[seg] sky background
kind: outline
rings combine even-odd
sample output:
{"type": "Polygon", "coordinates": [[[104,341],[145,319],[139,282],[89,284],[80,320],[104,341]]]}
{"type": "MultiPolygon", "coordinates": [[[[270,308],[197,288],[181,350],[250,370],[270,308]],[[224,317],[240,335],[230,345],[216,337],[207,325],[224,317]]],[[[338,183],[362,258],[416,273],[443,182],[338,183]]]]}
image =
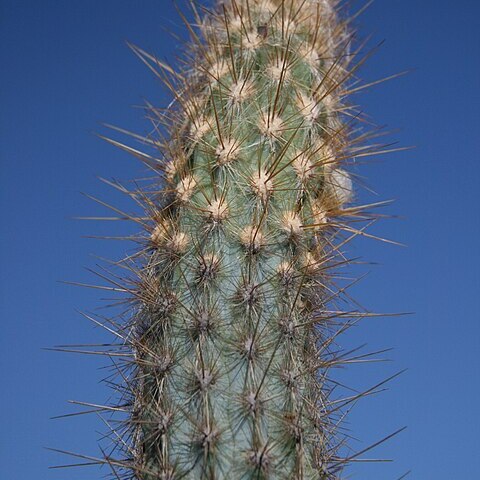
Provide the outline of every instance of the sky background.
{"type": "MultiPolygon", "coordinates": [[[[106,132],[100,124],[105,121],[146,134],[149,126],[138,106],[146,99],[159,106],[169,102],[169,96],[124,44],[127,39],[165,59],[174,60],[176,43],[164,28],[186,35],[170,0],[35,1],[0,0],[0,110],[1,302],[0,361],[3,388],[0,397],[0,454],[2,479],[101,479],[106,469],[51,470],[47,467],[70,460],[44,450],[46,446],[96,455],[101,422],[93,416],[50,421],[53,416],[75,411],[66,401],[72,399],[102,403],[110,393],[100,381],[104,375],[101,359],[45,351],[41,348],[58,344],[102,342],[106,337],[74,311],[92,310],[101,305],[97,291],[65,286],[60,280],[91,282],[95,279],[84,267],[95,268],[96,256],[120,259],[131,247],[126,244],[84,238],[88,235],[119,235],[133,230],[128,225],[75,221],[72,216],[109,214],[80,194],[84,191],[130,209],[131,205],[97,180],[97,176],[130,179],[143,174],[143,168],[132,158],[97,139],[92,132],[106,132]]],[[[379,196],[359,195],[370,200],[396,199],[384,212],[400,217],[383,221],[372,232],[409,245],[405,248],[359,239],[347,252],[376,264],[364,268],[371,273],[351,293],[373,312],[416,312],[410,316],[369,319],[343,339],[344,346],[368,343],[368,349],[395,348],[388,355],[392,362],[352,368],[338,376],[363,389],[404,368],[409,370],[390,384],[388,392],[361,402],[351,414],[349,426],[357,440],[352,446],[360,449],[407,424],[407,430],[368,456],[394,458],[395,463],[356,465],[351,471],[352,479],[395,480],[411,468],[411,479],[477,479],[480,471],[478,402],[480,321],[478,313],[479,281],[479,95],[480,4],[467,0],[380,0],[357,21],[362,35],[373,34],[373,42],[387,41],[362,71],[366,82],[411,68],[410,75],[381,85],[355,99],[375,121],[399,130],[391,137],[403,146],[415,145],[417,149],[383,157],[359,170],[379,196]]]]}

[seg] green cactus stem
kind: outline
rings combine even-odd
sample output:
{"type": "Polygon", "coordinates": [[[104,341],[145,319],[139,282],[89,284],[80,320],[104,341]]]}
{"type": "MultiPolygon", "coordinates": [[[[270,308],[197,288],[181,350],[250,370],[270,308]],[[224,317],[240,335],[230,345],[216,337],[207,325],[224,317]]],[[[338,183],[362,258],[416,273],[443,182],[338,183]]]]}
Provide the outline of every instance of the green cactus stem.
{"type": "Polygon", "coordinates": [[[127,263],[139,278],[127,289],[132,295],[131,322],[118,328],[123,350],[132,352],[122,372],[126,399],[121,407],[128,417],[123,423],[125,437],[117,443],[126,454],[124,460],[105,459],[112,469],[130,472],[129,478],[148,480],[337,479],[348,460],[338,455],[344,440],[338,429],[342,402],[332,400],[329,370],[343,361],[334,343],[345,327],[337,301],[343,293],[334,285],[335,270],[347,262],[340,249],[360,232],[348,219],[363,218],[364,207],[353,205],[353,185],[345,163],[361,150],[366,134],[352,135],[351,121],[356,115],[347,101],[348,85],[362,61],[351,51],[347,22],[340,19],[333,0],[230,0],[200,12],[194,8],[195,27],[187,24],[193,37],[183,70],[178,72],[136,47],[131,47],[170,89],[175,99],[166,111],[148,107],[154,125],[168,133],[144,140],[160,152],[161,159],[111,141],[142,159],[156,174],[154,189],[127,193],[144,206],[146,214],[135,220],[145,228],[144,249],[127,263]]]}

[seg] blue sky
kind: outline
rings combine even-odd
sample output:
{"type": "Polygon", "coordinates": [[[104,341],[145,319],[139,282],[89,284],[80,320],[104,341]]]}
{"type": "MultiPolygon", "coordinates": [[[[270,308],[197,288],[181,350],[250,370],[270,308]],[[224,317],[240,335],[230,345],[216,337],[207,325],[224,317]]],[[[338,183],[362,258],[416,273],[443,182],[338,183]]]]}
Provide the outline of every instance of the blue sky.
{"type": "MultiPolygon", "coordinates": [[[[48,470],[49,465],[61,463],[66,459],[42,449],[46,446],[97,454],[96,443],[102,426],[97,418],[48,419],[72,411],[66,402],[69,398],[102,403],[109,391],[99,382],[104,376],[99,359],[42,351],[42,347],[71,343],[90,343],[104,340],[106,336],[74,311],[99,307],[99,292],[62,285],[58,280],[93,281],[92,275],[83,267],[94,268],[98,257],[121,258],[129,245],[84,238],[88,235],[116,235],[132,231],[129,226],[110,223],[96,224],[71,220],[73,216],[101,215],[105,212],[79,193],[83,191],[126,206],[125,199],[119,198],[95,177],[130,179],[142,174],[142,168],[133,159],[98,140],[91,132],[102,131],[101,121],[146,133],[148,126],[139,109],[131,108],[147,99],[160,106],[168,101],[168,96],[124,44],[127,39],[164,58],[174,59],[175,43],[163,27],[185,34],[171,1],[85,0],[81,2],[3,0],[0,4],[0,131],[2,232],[0,250],[2,270],[0,356],[3,389],[0,398],[0,457],[4,479],[101,479],[106,470],[48,470]]],[[[402,145],[416,145],[417,149],[381,158],[360,170],[381,199],[397,199],[386,211],[401,218],[382,221],[373,232],[409,245],[405,249],[363,239],[350,247],[350,254],[377,263],[364,268],[371,273],[353,291],[355,298],[374,312],[416,312],[412,316],[369,319],[343,339],[346,346],[367,343],[372,350],[393,346],[392,362],[354,368],[338,375],[357,387],[367,387],[405,367],[409,370],[391,384],[387,392],[358,404],[349,421],[359,449],[405,425],[409,428],[370,456],[396,459],[393,464],[357,465],[351,471],[353,479],[394,480],[411,468],[411,479],[473,479],[480,473],[478,422],[480,321],[476,302],[479,289],[479,124],[478,117],[480,68],[478,55],[480,6],[469,0],[384,0],[376,2],[359,20],[360,32],[387,42],[362,71],[366,82],[410,68],[413,73],[359,95],[356,100],[377,123],[400,129],[393,137],[402,145]]]]}

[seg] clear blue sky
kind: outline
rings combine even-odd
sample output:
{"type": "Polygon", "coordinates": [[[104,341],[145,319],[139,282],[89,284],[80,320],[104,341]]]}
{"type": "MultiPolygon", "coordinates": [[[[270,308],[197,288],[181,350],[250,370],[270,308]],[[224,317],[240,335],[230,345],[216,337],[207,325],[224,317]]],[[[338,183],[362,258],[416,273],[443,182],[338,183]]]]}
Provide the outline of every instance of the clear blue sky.
{"type": "MultiPolygon", "coordinates": [[[[0,1],[0,129],[2,233],[1,238],[1,302],[0,357],[2,384],[0,399],[0,443],[2,479],[101,479],[106,470],[52,471],[46,467],[67,460],[42,448],[48,446],[96,454],[96,441],[102,426],[96,418],[79,417],[67,420],[48,420],[52,416],[71,412],[67,399],[103,402],[109,391],[98,382],[104,376],[99,359],[41,351],[55,344],[100,342],[106,338],[74,311],[99,307],[99,292],[60,285],[59,280],[92,281],[93,277],[82,267],[96,267],[93,255],[120,258],[128,245],[84,238],[87,234],[122,234],[131,227],[115,224],[95,224],[71,220],[75,216],[106,213],[78,193],[82,190],[125,206],[126,202],[96,180],[96,175],[129,179],[143,173],[141,168],[133,159],[96,139],[91,132],[103,130],[99,124],[106,121],[144,133],[149,127],[140,110],[130,108],[148,99],[157,105],[166,104],[167,95],[124,44],[127,39],[164,58],[173,59],[175,43],[161,27],[185,34],[170,0],[0,1]]],[[[393,464],[359,465],[352,470],[353,479],[394,480],[411,468],[411,479],[453,480],[480,477],[478,404],[480,319],[478,314],[479,276],[479,91],[480,4],[467,0],[382,0],[375,3],[360,19],[361,32],[387,42],[362,72],[367,82],[409,68],[415,70],[408,76],[379,86],[356,99],[376,122],[400,129],[393,137],[403,145],[417,145],[416,150],[391,155],[361,170],[378,193],[378,199],[394,198],[397,202],[385,211],[403,218],[381,222],[373,232],[408,244],[406,249],[363,240],[351,247],[350,254],[380,264],[365,268],[372,273],[353,291],[356,299],[373,311],[415,311],[413,316],[368,320],[344,339],[345,346],[367,342],[370,350],[393,346],[392,362],[357,368],[340,375],[356,387],[366,387],[401,369],[410,369],[391,384],[388,392],[359,404],[349,421],[359,449],[407,424],[408,430],[370,455],[397,459],[393,464]]]]}

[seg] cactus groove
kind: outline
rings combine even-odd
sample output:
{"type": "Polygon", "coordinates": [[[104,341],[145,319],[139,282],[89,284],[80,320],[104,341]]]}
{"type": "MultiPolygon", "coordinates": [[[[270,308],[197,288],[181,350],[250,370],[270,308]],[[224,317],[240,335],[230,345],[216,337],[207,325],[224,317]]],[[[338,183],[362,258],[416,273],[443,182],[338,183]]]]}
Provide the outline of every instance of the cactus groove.
{"type": "Polygon", "coordinates": [[[146,215],[132,219],[144,227],[143,249],[124,263],[138,276],[126,289],[131,295],[130,322],[117,328],[121,351],[128,359],[121,367],[123,401],[118,409],[126,414],[116,434],[124,460],[106,456],[102,463],[108,464],[114,476],[147,480],[339,479],[349,458],[340,458],[344,437],[339,429],[343,407],[350,399],[332,400],[329,370],[343,362],[335,343],[339,334],[350,325],[338,304],[343,292],[335,284],[335,270],[348,263],[341,250],[350,239],[361,233],[351,222],[368,218],[363,206],[353,206],[353,185],[346,166],[348,159],[374,151],[364,143],[368,135],[351,128],[357,115],[347,99],[357,68],[363,63],[351,49],[348,21],[340,17],[335,0],[230,0],[206,9],[193,7],[194,27],[187,22],[192,39],[182,71],[176,71],[137,47],[131,47],[172,92],[175,100],[167,110],[147,107],[158,135],[144,139],[159,155],[144,153],[109,140],[137,156],[155,172],[154,188],[125,192],[145,207],[146,215]]]}

